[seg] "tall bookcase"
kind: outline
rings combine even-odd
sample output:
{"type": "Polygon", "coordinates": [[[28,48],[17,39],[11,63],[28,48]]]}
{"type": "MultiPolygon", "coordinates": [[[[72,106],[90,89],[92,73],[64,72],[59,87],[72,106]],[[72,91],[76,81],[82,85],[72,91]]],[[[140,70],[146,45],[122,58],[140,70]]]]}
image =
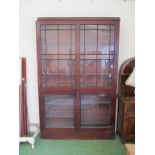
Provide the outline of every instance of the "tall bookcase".
{"type": "Polygon", "coordinates": [[[117,75],[118,54],[119,36],[119,18],[88,18],[84,17],[74,18],[57,18],[40,18],[36,21],[37,35],[37,46],[38,68],[38,80],[39,100],[40,116],[41,138],[65,138],[88,139],[108,139],[114,137],[115,123],[115,111],[116,97],[117,75]]]}

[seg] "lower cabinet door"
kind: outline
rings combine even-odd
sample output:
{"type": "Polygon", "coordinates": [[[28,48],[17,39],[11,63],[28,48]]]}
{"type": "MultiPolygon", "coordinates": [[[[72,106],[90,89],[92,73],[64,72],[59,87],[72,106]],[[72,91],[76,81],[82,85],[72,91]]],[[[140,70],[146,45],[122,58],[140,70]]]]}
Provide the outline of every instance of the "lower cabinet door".
{"type": "Polygon", "coordinates": [[[46,95],[44,96],[45,108],[45,128],[74,128],[74,110],[75,96],[70,94],[49,94],[51,95],[46,95]]]}
{"type": "Polygon", "coordinates": [[[101,93],[95,94],[81,94],[79,95],[66,93],[64,94],[44,94],[43,97],[43,103],[44,114],[44,118],[43,123],[41,119],[41,124],[43,124],[41,130],[41,137],[46,139],[47,138],[66,138],[73,139],[71,138],[84,139],[106,139],[113,138],[114,136],[114,126],[112,123],[112,104],[113,106],[112,94],[101,93]]]}
{"type": "Polygon", "coordinates": [[[130,136],[134,136],[135,134],[135,117],[134,116],[130,116],[128,117],[127,126],[127,135],[130,136]]]}
{"type": "Polygon", "coordinates": [[[81,95],[81,128],[102,128],[110,125],[111,123],[110,118],[111,120],[111,95],[107,94],[93,94],[89,95],[87,94],[83,94],[85,95],[81,95]]]}

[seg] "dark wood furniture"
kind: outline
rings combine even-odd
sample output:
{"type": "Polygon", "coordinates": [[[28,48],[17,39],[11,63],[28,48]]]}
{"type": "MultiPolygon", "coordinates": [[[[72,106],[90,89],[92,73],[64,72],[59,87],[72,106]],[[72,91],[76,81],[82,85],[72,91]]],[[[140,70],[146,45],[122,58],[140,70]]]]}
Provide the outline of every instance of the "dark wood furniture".
{"type": "Polygon", "coordinates": [[[20,133],[20,137],[27,136],[28,136],[28,119],[27,104],[27,96],[26,81],[26,58],[21,58],[21,65],[20,63],[21,71],[20,83],[19,88],[19,125],[20,133]]]}
{"type": "Polygon", "coordinates": [[[122,64],[122,65],[120,69],[119,76],[119,84],[118,107],[118,119],[117,130],[120,134],[122,139],[123,144],[126,141],[133,141],[135,138],[135,100],[134,87],[132,87],[125,85],[125,82],[126,80],[129,76],[135,66],[135,58],[131,58],[127,60],[122,64]]]}
{"type": "Polygon", "coordinates": [[[40,118],[41,138],[66,138],[73,139],[71,138],[82,139],[108,139],[114,137],[115,127],[115,113],[116,97],[117,75],[118,54],[119,36],[119,18],[80,18],[38,18],[36,23],[37,29],[37,46],[38,68],[38,82],[39,96],[40,118]]]}

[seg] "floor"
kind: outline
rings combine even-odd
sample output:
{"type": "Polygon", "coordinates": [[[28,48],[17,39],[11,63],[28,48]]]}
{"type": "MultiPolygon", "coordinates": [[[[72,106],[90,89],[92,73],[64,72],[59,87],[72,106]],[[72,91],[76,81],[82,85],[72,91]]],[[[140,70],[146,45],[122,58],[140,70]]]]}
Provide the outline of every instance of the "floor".
{"type": "Polygon", "coordinates": [[[19,149],[19,155],[125,155],[125,145],[121,143],[120,137],[116,135],[114,140],[43,140],[39,138],[39,135],[36,139],[35,148],[34,150],[32,149],[30,144],[26,143],[21,143],[19,149]]]}

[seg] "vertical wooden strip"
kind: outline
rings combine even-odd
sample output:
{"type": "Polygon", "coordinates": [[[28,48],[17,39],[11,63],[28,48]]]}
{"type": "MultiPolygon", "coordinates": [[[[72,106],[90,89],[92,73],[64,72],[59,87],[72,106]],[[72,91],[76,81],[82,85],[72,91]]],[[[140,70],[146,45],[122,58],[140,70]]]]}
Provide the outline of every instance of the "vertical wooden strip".
{"type": "Polygon", "coordinates": [[[37,49],[37,61],[38,67],[37,65],[38,69],[37,67],[38,71],[38,89],[39,105],[39,110],[40,124],[40,128],[41,132],[42,132],[45,126],[44,123],[45,125],[45,105],[42,103],[44,103],[41,99],[42,94],[41,89],[43,86],[43,82],[41,76],[42,78],[42,72],[43,74],[42,69],[44,69],[40,66],[42,65],[41,56],[42,52],[41,54],[41,37],[42,37],[40,32],[41,30],[41,26],[42,24],[38,21],[36,21],[36,33],[37,49]]]}
{"type": "Polygon", "coordinates": [[[98,24],[97,26],[97,41],[96,45],[97,43],[96,47],[97,45],[96,50],[96,88],[97,86],[97,80],[98,76],[97,73],[98,63],[98,59],[97,61],[98,57],[98,40],[99,42],[98,37],[99,39],[98,34],[98,24]]]}
{"type": "Polygon", "coordinates": [[[20,127],[19,125],[20,132],[20,136],[23,136],[24,134],[23,121],[23,114],[22,116],[23,112],[22,99],[22,82],[19,87],[19,123],[20,127]]]}
{"type": "MultiPolygon", "coordinates": [[[[45,53],[44,51],[46,57],[47,51],[47,45],[48,47],[47,42],[47,36],[46,35],[47,31],[46,33],[47,29],[45,24],[45,43],[44,41],[45,47],[45,53]]],[[[45,85],[47,89],[47,80],[48,82],[47,78],[48,80],[47,71],[47,67],[45,67],[45,85]]],[[[45,58],[45,65],[47,65],[47,61],[48,62],[45,58]]],[[[43,63],[42,61],[41,63],[43,63]]]]}
{"type": "Polygon", "coordinates": [[[76,119],[74,120],[76,120],[75,125],[75,127],[78,131],[80,127],[80,108],[81,110],[80,105],[80,97],[79,93],[80,83],[80,25],[78,24],[76,24],[76,39],[75,37],[76,41],[76,45],[75,43],[76,51],[76,75],[77,73],[76,80],[76,101],[75,108],[76,106],[75,111],[75,115],[76,119]]]}
{"type": "Polygon", "coordinates": [[[57,86],[59,89],[60,85],[60,72],[59,74],[60,68],[60,60],[61,62],[60,57],[60,46],[59,48],[60,44],[60,40],[59,35],[60,37],[59,29],[60,31],[59,26],[58,24],[57,26],[57,31],[58,39],[57,37],[58,41],[57,39],[58,45],[58,61],[57,59],[58,63],[57,61],[58,65],[58,86],[57,86]]]}
{"type": "Polygon", "coordinates": [[[26,74],[26,58],[22,58],[22,72],[23,76],[22,74],[23,88],[23,95],[24,99],[23,97],[23,102],[24,106],[23,104],[24,109],[23,107],[24,113],[23,112],[24,115],[24,133],[27,137],[28,133],[28,120],[27,105],[27,90],[26,86],[27,88],[26,74]]]}
{"type": "Polygon", "coordinates": [[[21,61],[21,79],[20,94],[20,136],[28,136],[28,120],[27,105],[27,100],[26,85],[26,58],[22,58],[21,61]]]}
{"type": "Polygon", "coordinates": [[[108,86],[110,86],[109,74],[110,72],[110,58],[111,44],[111,25],[110,26],[109,24],[110,28],[109,32],[110,30],[109,34],[110,32],[109,37],[109,47],[108,60],[108,86]]]}
{"type": "Polygon", "coordinates": [[[114,57],[114,66],[113,70],[114,68],[113,77],[113,89],[114,87],[113,92],[113,96],[112,107],[111,116],[111,120],[112,124],[113,132],[115,131],[115,122],[116,106],[116,91],[117,85],[118,69],[118,59],[119,43],[119,26],[120,22],[118,20],[115,24],[115,28],[114,39],[114,45],[115,49],[114,53],[115,51],[114,55],[115,59],[114,57]]]}
{"type": "Polygon", "coordinates": [[[86,37],[85,26],[84,24],[84,39],[83,38],[84,42],[84,60],[83,58],[84,62],[84,76],[83,74],[84,78],[83,87],[86,87],[86,82],[85,78],[86,76],[85,72],[86,66],[86,58],[85,60],[86,56],[86,51],[85,42],[86,38],[85,37],[86,37]]]}

